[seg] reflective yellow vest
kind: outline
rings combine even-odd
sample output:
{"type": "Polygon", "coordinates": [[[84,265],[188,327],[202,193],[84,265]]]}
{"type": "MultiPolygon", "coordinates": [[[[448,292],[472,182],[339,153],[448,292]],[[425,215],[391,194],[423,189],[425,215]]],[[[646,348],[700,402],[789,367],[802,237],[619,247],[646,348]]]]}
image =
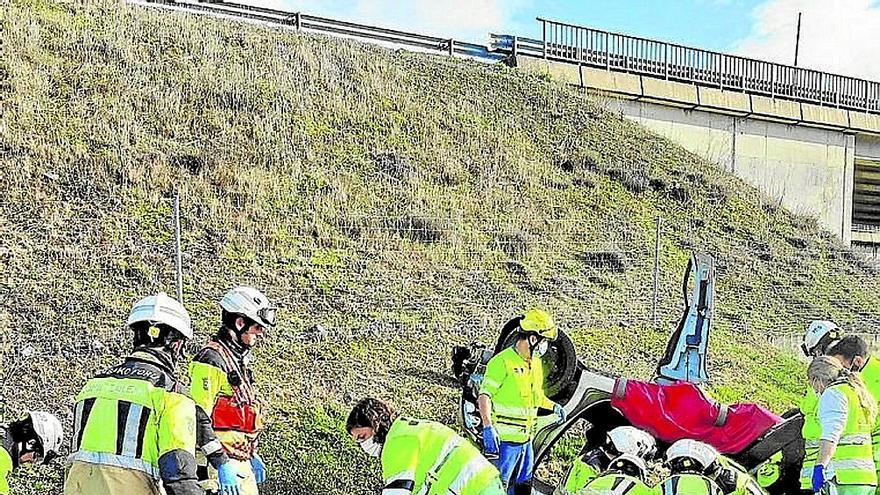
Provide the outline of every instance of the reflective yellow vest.
{"type": "MultiPolygon", "coordinates": [[[[880,359],[871,356],[860,373],[862,378],[871,394],[876,401],[880,402],[880,359]]],[[[875,471],[880,473],[880,469],[877,469],[880,464],[880,414],[875,424],[872,433],[873,454],[875,463],[875,471]]],[[[878,474],[878,479],[880,479],[880,474],[878,474]]]]}
{"type": "Polygon", "coordinates": [[[148,376],[133,376],[129,378],[121,378],[121,374],[149,373],[142,370],[132,370],[121,366],[90,380],[76,398],[73,443],[73,451],[68,460],[108,465],[145,472],[156,480],[160,480],[159,459],[165,454],[179,450],[194,456],[196,447],[196,404],[185,394],[185,390],[171,390],[154,384],[148,376]]]}
{"type": "Polygon", "coordinates": [[[847,421],[831,460],[827,469],[834,472],[833,479],[836,485],[877,485],[877,477],[873,457],[871,433],[874,427],[874,418],[869,418],[865,410],[861,405],[855,390],[849,385],[845,383],[830,386],[829,390],[837,390],[843,393],[847,399],[847,421]]]}
{"type": "Polygon", "coordinates": [[[559,490],[562,495],[572,495],[587,486],[587,484],[596,479],[599,475],[595,468],[586,462],[580,456],[575,459],[569,472],[565,479],[562,489],[559,490]]]}
{"type": "Polygon", "coordinates": [[[0,446],[0,495],[8,495],[10,491],[8,480],[8,476],[11,472],[13,468],[13,463],[10,455],[6,449],[0,446]]]}
{"type": "Polygon", "coordinates": [[[480,389],[480,394],[485,394],[491,397],[492,411],[492,423],[496,427],[500,441],[523,443],[528,441],[533,437],[539,407],[551,410],[554,405],[545,395],[543,389],[544,377],[541,359],[536,358],[527,363],[512,346],[490,358],[480,389]]]}
{"type": "Polygon", "coordinates": [[[577,492],[577,495],[654,495],[654,490],[639,479],[621,474],[607,474],[590,481],[584,488],[577,492]]]}
{"type": "Polygon", "coordinates": [[[386,437],[380,457],[385,488],[382,493],[415,493],[427,495],[446,495],[452,493],[459,495],[480,495],[494,488],[496,493],[502,491],[498,470],[483,457],[477,448],[446,426],[436,422],[399,418],[393,422],[386,437]]]}
{"type": "Polygon", "coordinates": [[[722,495],[722,491],[715,482],[707,477],[695,474],[679,474],[671,476],[658,485],[658,491],[660,495],[722,495]]]}
{"type": "Polygon", "coordinates": [[[804,423],[802,429],[802,433],[805,443],[805,455],[800,475],[800,485],[802,490],[807,490],[812,491],[812,471],[818,459],[819,447],[819,440],[821,436],[821,427],[817,416],[819,397],[811,387],[809,387],[800,402],[799,407],[804,417],[804,423]]]}
{"type": "Polygon", "coordinates": [[[736,486],[733,492],[726,495],[766,495],[765,491],[759,483],[748,472],[745,468],[726,456],[719,456],[719,463],[725,468],[730,469],[736,474],[736,486]]]}

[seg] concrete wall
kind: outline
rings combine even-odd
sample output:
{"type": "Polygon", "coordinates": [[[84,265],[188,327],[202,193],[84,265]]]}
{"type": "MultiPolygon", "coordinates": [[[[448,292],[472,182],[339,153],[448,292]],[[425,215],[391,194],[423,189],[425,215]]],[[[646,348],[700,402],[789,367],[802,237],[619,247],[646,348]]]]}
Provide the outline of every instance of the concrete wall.
{"type": "Polygon", "coordinates": [[[841,132],[752,119],[741,117],[672,107],[657,103],[635,100],[618,100],[613,106],[623,114],[661,135],[681,144],[685,148],[716,163],[739,176],[791,211],[816,217],[822,225],[845,240],[849,239],[851,212],[853,154],[854,138],[841,132]]]}
{"type": "Polygon", "coordinates": [[[821,225],[848,243],[852,238],[852,201],[855,156],[880,159],[880,116],[794,101],[680,83],[656,78],[525,57],[517,57],[517,66],[547,75],[556,80],[580,86],[592,92],[613,97],[612,103],[621,113],[739,176],[791,211],[815,217],[821,225]]]}

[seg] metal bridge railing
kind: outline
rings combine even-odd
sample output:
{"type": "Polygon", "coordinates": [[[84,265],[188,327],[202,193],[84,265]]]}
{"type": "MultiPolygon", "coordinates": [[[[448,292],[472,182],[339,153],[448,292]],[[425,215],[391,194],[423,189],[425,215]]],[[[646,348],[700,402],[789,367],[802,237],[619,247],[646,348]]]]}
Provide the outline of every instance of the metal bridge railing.
{"type": "Polygon", "coordinates": [[[650,76],[698,85],[773,97],[777,97],[853,110],[880,113],[880,82],[871,81],[699,49],[651,39],[636,37],[539,18],[541,24],[542,40],[494,35],[493,47],[501,51],[650,76]]]}

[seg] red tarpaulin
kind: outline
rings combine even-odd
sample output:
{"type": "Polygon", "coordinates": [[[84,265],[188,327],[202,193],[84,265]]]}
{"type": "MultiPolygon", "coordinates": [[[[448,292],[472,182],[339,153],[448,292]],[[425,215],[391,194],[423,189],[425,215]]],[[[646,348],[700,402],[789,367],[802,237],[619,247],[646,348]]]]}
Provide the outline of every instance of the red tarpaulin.
{"type": "Polygon", "coordinates": [[[712,445],[722,453],[728,454],[740,452],[782,419],[766,409],[756,404],[737,404],[725,406],[708,397],[694,384],[683,382],[665,385],[634,380],[617,379],[611,402],[633,425],[647,431],[660,440],[671,442],[684,438],[696,439],[712,445]]]}

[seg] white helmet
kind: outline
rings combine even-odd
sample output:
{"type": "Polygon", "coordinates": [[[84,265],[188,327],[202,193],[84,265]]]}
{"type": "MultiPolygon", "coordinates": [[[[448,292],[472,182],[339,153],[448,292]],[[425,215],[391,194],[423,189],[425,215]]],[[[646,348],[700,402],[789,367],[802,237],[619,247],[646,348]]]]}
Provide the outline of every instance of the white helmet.
{"type": "Polygon", "coordinates": [[[616,471],[644,480],[648,470],[647,464],[644,459],[636,455],[625,453],[612,460],[609,465],[608,469],[616,471]]]}
{"type": "Polygon", "coordinates": [[[267,297],[257,289],[245,286],[239,286],[228,291],[223,297],[220,302],[220,306],[227,312],[242,315],[265,327],[275,327],[275,313],[277,308],[273,306],[267,297]]]}
{"type": "Polygon", "coordinates": [[[692,469],[703,472],[718,460],[719,454],[715,448],[705,443],[690,439],[681,439],[672,444],[666,451],[666,462],[671,465],[677,460],[682,461],[683,467],[692,469]],[[693,465],[689,465],[692,461],[693,465]]]}
{"type": "Polygon", "coordinates": [[[181,303],[170,297],[163,291],[155,295],[146,297],[137,302],[133,307],[127,321],[128,326],[141,322],[148,322],[152,324],[164,324],[176,330],[190,340],[193,336],[190,315],[181,303]]]}
{"type": "Polygon", "coordinates": [[[613,447],[617,454],[628,454],[643,458],[650,458],[656,451],[656,443],[654,438],[646,432],[632,426],[621,426],[611,430],[608,434],[608,441],[613,447]]]}
{"type": "Polygon", "coordinates": [[[811,322],[804,336],[801,348],[804,354],[808,357],[812,357],[816,356],[816,352],[823,353],[829,348],[832,342],[840,338],[839,332],[839,328],[835,323],[825,320],[816,320],[811,322]]]}
{"type": "Polygon", "coordinates": [[[40,411],[31,411],[29,414],[36,434],[39,438],[42,445],[44,463],[51,461],[58,453],[63,441],[64,434],[62,425],[58,418],[51,413],[40,411]]]}

